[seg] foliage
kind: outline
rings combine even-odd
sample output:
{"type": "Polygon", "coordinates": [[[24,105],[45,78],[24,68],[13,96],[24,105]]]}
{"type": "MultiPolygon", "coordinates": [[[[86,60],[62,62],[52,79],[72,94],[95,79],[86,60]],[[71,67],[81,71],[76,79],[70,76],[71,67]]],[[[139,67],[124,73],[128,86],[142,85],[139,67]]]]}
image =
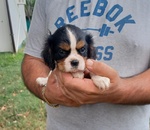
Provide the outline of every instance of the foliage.
{"type": "Polygon", "coordinates": [[[35,0],[26,0],[25,10],[26,16],[30,21],[32,16],[32,15],[35,2],[35,0]]]}

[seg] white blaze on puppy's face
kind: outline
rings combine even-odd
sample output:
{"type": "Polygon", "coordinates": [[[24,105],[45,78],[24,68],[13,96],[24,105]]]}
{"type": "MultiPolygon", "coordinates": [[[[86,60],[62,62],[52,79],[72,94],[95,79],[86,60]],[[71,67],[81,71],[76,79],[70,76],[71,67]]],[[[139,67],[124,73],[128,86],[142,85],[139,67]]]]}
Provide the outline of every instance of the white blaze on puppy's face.
{"type": "Polygon", "coordinates": [[[77,44],[77,40],[73,33],[72,34],[71,30],[67,29],[69,38],[70,38],[70,46],[71,50],[70,55],[66,58],[64,62],[66,64],[64,65],[65,67],[66,72],[71,72],[84,71],[85,67],[85,62],[84,58],[80,55],[78,53],[76,49],[78,48],[76,48],[77,44]]]}

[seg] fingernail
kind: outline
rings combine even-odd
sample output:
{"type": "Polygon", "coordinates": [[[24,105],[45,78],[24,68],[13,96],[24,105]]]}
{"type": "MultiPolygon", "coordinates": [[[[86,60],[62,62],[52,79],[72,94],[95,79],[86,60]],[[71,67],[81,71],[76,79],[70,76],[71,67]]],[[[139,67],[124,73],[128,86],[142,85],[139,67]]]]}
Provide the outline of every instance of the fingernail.
{"type": "Polygon", "coordinates": [[[87,66],[92,67],[93,63],[93,61],[89,59],[87,61],[87,66]]]}

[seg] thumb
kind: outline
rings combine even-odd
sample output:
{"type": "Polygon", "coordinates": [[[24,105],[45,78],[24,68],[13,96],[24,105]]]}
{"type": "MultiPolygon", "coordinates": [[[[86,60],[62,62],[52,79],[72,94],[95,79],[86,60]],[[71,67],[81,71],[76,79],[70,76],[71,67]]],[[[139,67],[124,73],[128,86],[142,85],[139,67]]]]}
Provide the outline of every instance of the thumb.
{"type": "Polygon", "coordinates": [[[117,73],[113,68],[102,62],[97,61],[90,59],[89,58],[86,62],[86,66],[89,71],[97,75],[104,76],[105,77],[109,77],[110,79],[119,74],[117,74],[117,73]]]}

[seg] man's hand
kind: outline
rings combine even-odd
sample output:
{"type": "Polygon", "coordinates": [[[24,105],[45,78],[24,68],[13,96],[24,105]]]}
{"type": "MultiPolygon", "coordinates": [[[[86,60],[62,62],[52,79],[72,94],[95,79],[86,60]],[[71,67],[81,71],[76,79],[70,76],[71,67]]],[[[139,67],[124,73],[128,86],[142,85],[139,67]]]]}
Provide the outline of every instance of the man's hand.
{"type": "Polygon", "coordinates": [[[57,78],[59,83],[61,82],[62,85],[60,86],[62,91],[66,97],[67,97],[74,101],[80,105],[85,104],[98,103],[103,102],[116,103],[120,100],[117,99],[121,98],[122,94],[119,87],[120,79],[118,73],[113,69],[105,64],[100,62],[94,61],[92,63],[91,59],[88,63],[87,61],[87,69],[93,73],[97,75],[98,75],[110,78],[111,84],[110,83],[110,88],[107,90],[102,90],[96,87],[91,79],[84,78],[84,79],[73,78],[71,74],[59,72],[57,75],[58,76],[57,78]]]}
{"type": "MultiPolygon", "coordinates": [[[[108,77],[110,80],[110,88],[107,90],[102,91],[104,90],[99,89],[94,85],[92,80],[87,78],[81,79],[77,78],[73,78],[73,76],[69,73],[64,73],[57,70],[54,70],[48,80],[47,86],[45,92],[45,96],[48,100],[50,102],[55,104],[59,104],[67,106],[79,106],[85,104],[91,104],[104,102],[108,103],[131,104],[146,104],[150,103],[150,69],[136,76],[129,78],[124,79],[120,78],[117,72],[112,68],[104,63],[92,60],[87,60],[86,64],[87,70],[97,75],[108,77]]],[[[44,100],[42,96],[42,87],[40,86],[36,83],[36,79],[39,77],[46,77],[48,74],[50,70],[49,69],[44,63],[41,59],[37,58],[27,55],[25,55],[22,65],[22,73],[24,82],[28,89],[33,93],[39,98],[43,100],[44,100]]]]}
{"type": "MultiPolygon", "coordinates": [[[[67,106],[76,107],[81,105],[75,100],[69,96],[67,95],[63,81],[61,80],[62,78],[62,74],[60,73],[63,73],[58,70],[56,68],[51,74],[48,79],[48,81],[45,92],[45,95],[47,99],[50,103],[62,105],[67,106]]],[[[72,77],[71,74],[70,76],[72,77]]]]}
{"type": "Polygon", "coordinates": [[[114,69],[102,62],[100,62],[92,60],[87,60],[86,64],[89,71],[97,75],[108,77],[110,80],[110,88],[107,90],[101,90],[96,87],[91,79],[84,78],[84,79],[73,78],[71,74],[59,72],[58,75],[59,82],[62,84],[61,89],[64,95],[80,105],[86,104],[103,103],[125,104],[138,104],[136,105],[150,103],[150,81],[149,77],[150,73],[150,70],[148,70],[143,73],[138,75],[131,78],[120,78],[118,74],[114,69]]]}
{"type": "Polygon", "coordinates": [[[89,71],[92,71],[92,73],[110,78],[111,81],[110,88],[109,90],[104,90],[106,91],[101,90],[95,86],[92,80],[87,78],[81,79],[77,78],[73,78],[73,76],[69,73],[64,73],[57,70],[54,70],[49,78],[47,86],[45,95],[49,101],[55,104],[59,104],[69,106],[79,106],[85,104],[97,103],[104,102],[111,102],[116,103],[121,96],[121,93],[119,88],[118,87],[119,81],[120,79],[117,72],[115,70],[103,63],[102,63],[94,61],[93,60],[94,64],[90,64],[94,66],[92,67],[88,66],[91,62],[87,63],[87,67],[89,71]]]}

